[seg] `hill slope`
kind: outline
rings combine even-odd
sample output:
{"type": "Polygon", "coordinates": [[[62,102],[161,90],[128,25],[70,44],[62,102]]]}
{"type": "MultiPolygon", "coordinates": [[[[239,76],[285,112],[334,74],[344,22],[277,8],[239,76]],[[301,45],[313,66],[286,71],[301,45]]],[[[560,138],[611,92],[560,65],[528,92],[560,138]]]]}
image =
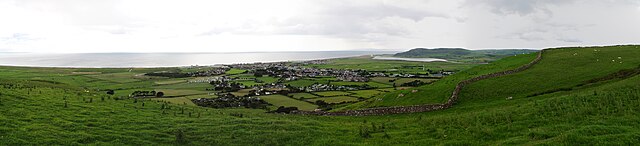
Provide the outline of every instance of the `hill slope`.
{"type": "MultiPolygon", "coordinates": [[[[418,145],[532,145],[537,144],[560,145],[631,145],[640,142],[640,97],[640,76],[631,74],[616,77],[615,72],[625,69],[634,69],[638,67],[640,58],[634,58],[640,51],[637,46],[614,46],[610,47],[576,48],[552,50],[539,64],[524,72],[474,83],[465,88],[459,103],[447,110],[423,113],[359,117],[331,117],[267,114],[263,110],[240,109],[214,109],[172,104],[144,100],[103,98],[100,94],[85,91],[73,82],[58,83],[54,82],[30,81],[27,76],[32,75],[43,76],[47,74],[65,79],[70,78],[38,69],[4,67],[0,79],[0,140],[3,145],[64,145],[83,144],[106,145],[165,145],[180,144],[203,145],[418,145]],[[589,60],[609,57],[622,58],[624,63],[613,64],[589,60]],[[558,92],[545,92],[559,88],[572,88],[558,92]],[[587,55],[594,50],[603,50],[598,54],[587,55]],[[15,75],[26,79],[12,79],[15,75]],[[506,100],[505,96],[513,96],[512,100],[506,100]],[[538,78],[545,81],[533,81],[538,78]]],[[[532,55],[520,55],[485,66],[488,69],[509,68],[530,61],[532,55]]],[[[468,75],[484,74],[482,69],[469,70],[468,75]]],[[[404,99],[419,102],[423,99],[408,97],[404,99]]],[[[424,91],[425,96],[432,94],[424,91]]]]}
{"type": "Polygon", "coordinates": [[[603,80],[607,80],[607,77],[617,74],[622,70],[631,70],[640,68],[640,59],[636,58],[640,55],[640,50],[635,46],[617,46],[613,47],[566,48],[546,50],[541,61],[531,68],[520,73],[515,74],[493,79],[480,81],[469,86],[463,89],[461,97],[465,101],[474,102],[480,100],[484,101],[491,100],[500,100],[508,97],[519,98],[523,98],[555,92],[568,91],[575,89],[603,80]]]}
{"type": "Polygon", "coordinates": [[[398,53],[393,55],[394,57],[413,58],[434,58],[445,59],[450,61],[463,62],[481,62],[481,63],[493,61],[502,58],[515,55],[532,53],[538,50],[514,49],[488,50],[468,50],[460,48],[440,48],[430,49],[420,48],[416,48],[405,52],[398,53]]]}
{"type": "MultiPolygon", "coordinates": [[[[489,97],[503,99],[509,97],[514,97],[518,98],[537,95],[562,90],[567,90],[579,85],[585,85],[588,81],[604,77],[620,70],[636,68],[640,63],[640,59],[633,58],[634,55],[640,55],[640,51],[635,48],[639,46],[615,46],[611,47],[569,48],[555,49],[547,50],[543,55],[542,61],[525,72],[489,80],[484,80],[470,85],[464,88],[461,95],[461,99],[471,99],[489,97]],[[487,92],[495,89],[499,89],[494,92],[487,92]]],[[[490,73],[517,68],[533,60],[534,54],[526,54],[505,58],[488,65],[478,66],[461,72],[445,78],[432,84],[406,90],[400,90],[388,93],[364,102],[340,109],[353,109],[371,107],[441,103],[447,100],[457,83],[463,80],[490,73]]]]}

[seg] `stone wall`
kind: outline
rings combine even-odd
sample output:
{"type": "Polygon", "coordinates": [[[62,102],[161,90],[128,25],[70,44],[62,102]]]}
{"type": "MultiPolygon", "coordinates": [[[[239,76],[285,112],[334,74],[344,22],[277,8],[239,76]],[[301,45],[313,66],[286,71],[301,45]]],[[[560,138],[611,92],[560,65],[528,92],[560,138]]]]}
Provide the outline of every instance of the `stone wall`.
{"type": "Polygon", "coordinates": [[[541,50],[537,55],[537,57],[531,62],[518,68],[512,70],[508,70],[500,72],[483,75],[473,78],[462,81],[457,84],[451,96],[446,103],[440,104],[429,104],[421,105],[403,106],[385,107],[373,108],[354,110],[340,111],[336,112],[316,111],[293,111],[292,114],[312,115],[335,116],[358,116],[381,115],[394,114],[409,113],[424,112],[431,111],[440,110],[449,108],[455,104],[458,99],[459,94],[464,86],[481,80],[503,76],[523,71],[538,63],[542,59],[542,55],[546,50],[541,50]]]}

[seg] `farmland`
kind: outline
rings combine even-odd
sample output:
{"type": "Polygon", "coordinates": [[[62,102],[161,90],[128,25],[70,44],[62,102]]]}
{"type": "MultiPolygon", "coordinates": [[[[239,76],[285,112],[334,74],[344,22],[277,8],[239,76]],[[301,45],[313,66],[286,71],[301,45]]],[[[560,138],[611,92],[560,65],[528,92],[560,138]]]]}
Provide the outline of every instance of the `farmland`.
{"type": "MultiPolygon", "coordinates": [[[[4,145],[324,145],[328,144],[335,145],[633,145],[639,142],[640,128],[640,84],[639,67],[640,63],[638,46],[596,47],[551,49],[545,52],[541,61],[527,70],[509,75],[483,80],[470,84],[461,90],[460,99],[452,108],[432,112],[359,117],[341,116],[315,116],[268,113],[263,109],[231,108],[219,109],[195,106],[185,101],[197,98],[217,98],[205,89],[213,87],[209,82],[186,82],[160,77],[135,76],[144,73],[167,70],[167,68],[133,69],[95,69],[0,67],[0,125],[0,142],[4,145]],[[166,92],[166,96],[177,96],[174,98],[130,98],[126,96],[136,90],[154,90],[166,92]],[[105,89],[115,89],[115,95],[105,94],[105,89]]],[[[441,103],[447,100],[456,84],[463,80],[490,73],[516,68],[533,60],[536,54],[524,54],[504,58],[486,65],[467,65],[458,72],[423,86],[394,89],[385,77],[365,82],[343,82],[325,78],[320,79],[337,85],[376,83],[379,87],[371,89],[340,91],[320,91],[256,96],[273,105],[270,110],[281,106],[293,106],[305,110],[313,110],[319,107],[312,103],[320,99],[328,103],[354,102],[336,105],[334,110],[441,103]],[[361,102],[357,97],[365,98],[361,102]]],[[[229,74],[270,82],[278,82],[271,78],[261,78],[243,73],[229,74]]],[[[372,63],[360,66],[376,69],[372,63]]],[[[337,66],[347,67],[346,62],[338,62],[337,66]]],[[[438,63],[425,66],[445,65],[438,63]]],[[[191,80],[197,77],[190,77],[183,80],[191,80]]],[[[304,78],[310,82],[315,78],[304,78]]],[[[245,93],[251,90],[240,90],[245,93]]]]}
{"type": "Polygon", "coordinates": [[[317,98],[317,96],[309,93],[293,93],[288,95],[292,96],[292,98],[299,99],[304,99],[317,98]]]}
{"type": "Polygon", "coordinates": [[[348,95],[352,94],[351,93],[340,91],[325,91],[323,92],[314,92],[313,94],[326,97],[335,96],[348,95]]]}
{"type": "Polygon", "coordinates": [[[353,97],[347,96],[335,96],[331,97],[326,97],[320,98],[308,99],[308,101],[315,102],[319,100],[325,101],[327,103],[332,104],[346,102],[353,102],[358,101],[358,99],[353,97]]]}
{"type": "Polygon", "coordinates": [[[305,110],[313,110],[318,106],[306,102],[293,99],[290,98],[282,95],[270,95],[266,96],[260,96],[258,97],[272,104],[277,107],[277,106],[294,107],[298,107],[298,109],[305,110]]]}

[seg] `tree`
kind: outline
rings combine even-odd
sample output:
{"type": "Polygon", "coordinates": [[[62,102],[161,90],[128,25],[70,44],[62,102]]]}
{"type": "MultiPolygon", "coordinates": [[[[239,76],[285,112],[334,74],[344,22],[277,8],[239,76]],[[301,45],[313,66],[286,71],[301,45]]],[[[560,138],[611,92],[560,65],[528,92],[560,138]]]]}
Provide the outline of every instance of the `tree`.
{"type": "Polygon", "coordinates": [[[156,95],[156,97],[163,97],[164,95],[164,93],[162,92],[157,92],[156,95]]]}
{"type": "Polygon", "coordinates": [[[321,107],[325,107],[329,105],[328,103],[327,103],[323,100],[318,100],[314,103],[317,105],[321,107]]]}
{"type": "Polygon", "coordinates": [[[110,89],[108,90],[107,90],[106,94],[113,95],[115,94],[115,91],[110,89]]]}

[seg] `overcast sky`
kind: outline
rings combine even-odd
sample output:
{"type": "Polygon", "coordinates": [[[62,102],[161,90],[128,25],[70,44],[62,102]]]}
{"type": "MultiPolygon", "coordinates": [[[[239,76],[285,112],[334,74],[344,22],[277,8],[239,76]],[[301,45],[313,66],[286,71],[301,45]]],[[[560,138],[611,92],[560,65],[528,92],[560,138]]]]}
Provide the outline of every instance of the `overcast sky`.
{"type": "Polygon", "coordinates": [[[0,51],[5,52],[235,52],[258,51],[303,51],[368,49],[405,50],[418,47],[432,48],[441,47],[460,47],[472,49],[493,48],[541,48],[561,46],[578,46],[640,43],[640,0],[634,0],[218,0],[177,0],[173,1],[149,0],[0,0],[0,51]]]}

